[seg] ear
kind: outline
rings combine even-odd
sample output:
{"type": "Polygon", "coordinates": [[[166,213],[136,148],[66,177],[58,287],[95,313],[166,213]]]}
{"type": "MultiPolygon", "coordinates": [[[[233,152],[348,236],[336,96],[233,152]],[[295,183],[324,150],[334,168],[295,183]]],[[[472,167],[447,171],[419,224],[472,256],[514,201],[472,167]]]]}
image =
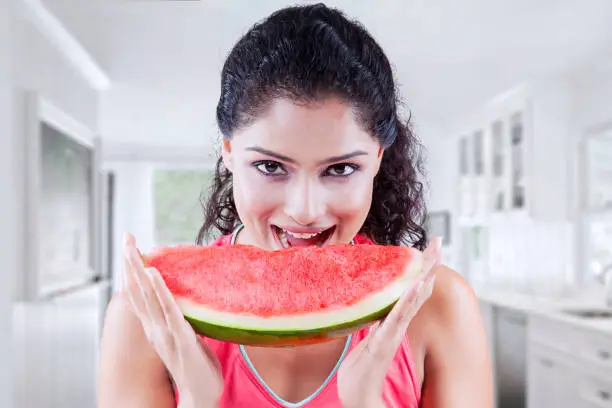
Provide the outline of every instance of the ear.
{"type": "Polygon", "coordinates": [[[378,152],[377,159],[377,165],[376,174],[379,171],[385,149],[382,147],[380,147],[378,152]]]}
{"type": "Polygon", "coordinates": [[[232,168],[233,163],[232,162],[231,148],[231,144],[229,140],[225,138],[223,138],[222,147],[222,158],[224,166],[231,172],[233,171],[232,168]]]}

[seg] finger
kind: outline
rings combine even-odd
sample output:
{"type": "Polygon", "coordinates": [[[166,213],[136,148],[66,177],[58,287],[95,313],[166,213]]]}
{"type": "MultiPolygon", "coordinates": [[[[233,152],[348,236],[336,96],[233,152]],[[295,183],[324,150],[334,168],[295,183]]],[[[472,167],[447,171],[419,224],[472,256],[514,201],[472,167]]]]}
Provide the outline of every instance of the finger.
{"type": "Polygon", "coordinates": [[[424,274],[420,277],[419,281],[421,286],[423,286],[434,278],[438,270],[439,269],[435,267],[435,263],[432,263],[428,265],[428,269],[426,269],[424,274]]]}
{"type": "Polygon", "coordinates": [[[435,278],[437,268],[431,268],[421,280],[403,293],[392,309],[382,322],[376,332],[375,347],[379,346],[376,342],[380,342],[380,347],[390,347],[389,342],[392,342],[390,348],[394,350],[400,343],[410,323],[422,306],[431,295],[435,278]]]}
{"type": "Polygon", "coordinates": [[[437,237],[431,240],[428,246],[423,253],[423,270],[426,272],[430,270],[436,266],[440,264],[441,258],[441,238],[437,237]]]}
{"type": "Polygon", "coordinates": [[[126,235],[126,250],[128,261],[130,265],[129,270],[138,287],[144,308],[150,323],[158,324],[165,324],[163,312],[156,295],[155,290],[149,278],[144,270],[144,266],[140,255],[135,246],[135,241],[131,235],[126,235]]]}
{"type": "Polygon", "coordinates": [[[423,254],[423,273],[417,282],[403,293],[390,313],[384,319],[383,323],[389,320],[394,320],[399,323],[401,316],[407,314],[401,312],[413,302],[420,291],[422,291],[424,286],[432,280],[435,275],[436,271],[435,265],[437,264],[439,257],[439,239],[433,238],[423,254]]]}
{"type": "Polygon", "coordinates": [[[370,351],[377,355],[382,351],[392,349],[394,353],[401,340],[406,330],[411,317],[413,306],[423,283],[420,281],[404,292],[387,316],[384,319],[372,336],[372,338],[368,347],[370,351]]]}
{"type": "Polygon", "coordinates": [[[154,289],[166,323],[170,330],[174,333],[181,333],[185,328],[186,324],[184,316],[173,295],[169,290],[159,272],[154,268],[149,268],[147,271],[154,289]]]}
{"type": "Polygon", "coordinates": [[[125,292],[134,313],[141,319],[146,315],[146,311],[144,299],[133,272],[132,267],[129,261],[126,252],[123,257],[123,277],[125,292]]]}

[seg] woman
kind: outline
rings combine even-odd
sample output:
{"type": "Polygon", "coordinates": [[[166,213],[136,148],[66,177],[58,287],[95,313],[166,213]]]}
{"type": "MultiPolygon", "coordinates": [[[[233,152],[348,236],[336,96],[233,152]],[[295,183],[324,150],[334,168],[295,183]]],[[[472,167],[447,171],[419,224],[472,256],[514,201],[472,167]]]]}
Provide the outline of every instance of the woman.
{"type": "Polygon", "coordinates": [[[416,137],[399,117],[396,87],[388,60],[379,46],[359,24],[349,21],[338,11],[318,5],[282,9],[248,31],[231,51],[223,68],[217,118],[224,139],[211,197],[205,207],[205,221],[198,238],[200,244],[214,229],[224,233],[213,245],[248,244],[271,250],[285,247],[342,243],[394,245],[407,244],[425,251],[429,271],[422,283],[406,293],[383,322],[332,342],[293,348],[267,348],[245,347],[197,337],[182,317],[157,271],[144,272],[133,237],[126,237],[124,285],[109,304],[102,343],[99,388],[100,408],[143,407],[151,408],[182,407],[360,407],[490,408],[492,403],[490,363],[478,303],[471,289],[456,272],[438,264],[438,244],[425,249],[426,239],[422,223],[425,210],[416,137]]]}

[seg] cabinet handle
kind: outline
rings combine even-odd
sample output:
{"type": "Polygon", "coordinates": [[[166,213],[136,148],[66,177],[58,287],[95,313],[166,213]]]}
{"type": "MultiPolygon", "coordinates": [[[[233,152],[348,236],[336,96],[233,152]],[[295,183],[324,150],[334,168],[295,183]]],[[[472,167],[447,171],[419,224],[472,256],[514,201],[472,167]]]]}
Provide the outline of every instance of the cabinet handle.
{"type": "Polygon", "coordinates": [[[611,397],[610,391],[598,390],[598,394],[599,398],[605,401],[609,401],[611,397]]]}
{"type": "Polygon", "coordinates": [[[605,350],[599,350],[598,353],[598,355],[601,359],[606,360],[610,359],[611,354],[610,353],[609,351],[605,350]]]}

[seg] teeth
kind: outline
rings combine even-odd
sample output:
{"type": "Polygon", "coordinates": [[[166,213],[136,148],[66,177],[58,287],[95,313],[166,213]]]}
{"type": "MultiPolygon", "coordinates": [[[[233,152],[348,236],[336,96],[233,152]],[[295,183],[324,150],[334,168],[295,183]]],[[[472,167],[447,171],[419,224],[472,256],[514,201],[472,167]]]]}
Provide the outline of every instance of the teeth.
{"type": "Polygon", "coordinates": [[[288,248],[292,246],[288,241],[288,236],[291,236],[292,238],[305,240],[310,239],[319,235],[324,231],[316,233],[300,233],[292,232],[278,228],[278,237],[282,246],[288,248]]]}
{"type": "Polygon", "coordinates": [[[281,232],[278,236],[283,247],[288,248],[290,247],[290,244],[288,242],[287,236],[285,232],[286,231],[281,231],[281,232]]]}
{"type": "Polygon", "coordinates": [[[285,233],[290,235],[296,238],[301,239],[310,239],[321,233],[296,233],[284,230],[283,230],[285,233]]]}

